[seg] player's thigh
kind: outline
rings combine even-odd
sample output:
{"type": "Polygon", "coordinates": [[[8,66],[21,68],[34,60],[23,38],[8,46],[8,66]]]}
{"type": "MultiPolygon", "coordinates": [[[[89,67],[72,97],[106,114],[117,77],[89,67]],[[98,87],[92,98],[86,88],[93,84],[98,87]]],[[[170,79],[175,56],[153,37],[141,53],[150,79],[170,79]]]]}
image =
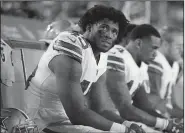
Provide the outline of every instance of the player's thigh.
{"type": "Polygon", "coordinates": [[[138,122],[133,122],[136,124],[140,125],[146,133],[162,133],[164,132],[160,131],[153,129],[153,128],[146,125],[142,123],[138,122]]]}
{"type": "Polygon", "coordinates": [[[77,133],[77,132],[82,133],[114,133],[109,131],[104,131],[97,129],[96,129],[92,127],[80,125],[63,125],[61,126],[51,126],[46,128],[48,129],[58,133],[72,133],[76,132],[77,133]]]}

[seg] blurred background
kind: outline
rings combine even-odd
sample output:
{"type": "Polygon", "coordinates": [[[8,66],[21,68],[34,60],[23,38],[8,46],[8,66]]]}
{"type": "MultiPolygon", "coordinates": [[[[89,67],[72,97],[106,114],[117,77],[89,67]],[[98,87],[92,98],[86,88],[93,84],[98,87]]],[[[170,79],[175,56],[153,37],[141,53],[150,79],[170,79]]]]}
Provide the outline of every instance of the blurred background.
{"type": "MultiPolygon", "coordinates": [[[[74,23],[78,22],[79,18],[83,15],[86,10],[97,4],[102,4],[115,7],[117,9],[121,10],[129,20],[133,23],[138,24],[145,23],[149,23],[159,29],[167,25],[175,26],[180,29],[177,33],[177,45],[183,54],[183,47],[184,13],[183,15],[184,7],[184,1],[120,1],[116,0],[112,1],[107,1],[71,1],[70,2],[64,1],[1,1],[1,35],[5,36],[10,38],[19,39],[30,41],[38,41],[44,37],[44,32],[49,24],[54,21],[61,20],[66,20],[74,23]]],[[[44,51],[40,50],[36,50],[26,49],[20,51],[20,49],[13,49],[13,60],[15,76],[15,81],[13,82],[13,86],[5,86],[1,84],[1,89],[3,100],[4,107],[16,107],[22,109],[23,102],[24,96],[23,91],[25,87],[24,81],[32,72],[37,64],[40,58],[44,51]]]]}
{"type": "Polygon", "coordinates": [[[184,1],[122,1],[117,0],[115,1],[69,1],[71,2],[63,1],[10,1],[1,1],[1,18],[2,16],[1,23],[2,28],[1,32],[7,36],[13,37],[19,39],[26,39],[37,40],[43,37],[43,32],[48,24],[54,21],[59,20],[67,20],[76,23],[82,15],[83,15],[85,11],[91,7],[96,4],[102,4],[114,7],[122,11],[131,22],[136,24],[145,23],[150,23],[156,27],[160,28],[166,25],[177,26],[181,31],[179,34],[179,40],[182,47],[183,37],[183,23],[184,25],[183,17],[184,1]]]}
{"type": "Polygon", "coordinates": [[[64,1],[38,1],[40,2],[32,1],[14,1],[16,2],[10,1],[12,2],[1,1],[1,13],[4,15],[20,17],[22,18],[35,19],[42,21],[49,22],[60,19],[70,19],[76,22],[84,13],[85,11],[91,7],[96,4],[102,4],[110,6],[112,6],[123,11],[127,16],[130,20],[139,21],[136,23],[139,23],[144,20],[150,23],[160,27],[161,26],[167,24],[177,25],[182,28],[183,24],[183,5],[184,7],[183,1],[122,1],[124,0],[120,1],[116,0],[118,1],[99,1],[101,2],[95,1],[72,1],[68,2],[64,1]],[[145,16],[145,18],[142,17],[145,16]]]}

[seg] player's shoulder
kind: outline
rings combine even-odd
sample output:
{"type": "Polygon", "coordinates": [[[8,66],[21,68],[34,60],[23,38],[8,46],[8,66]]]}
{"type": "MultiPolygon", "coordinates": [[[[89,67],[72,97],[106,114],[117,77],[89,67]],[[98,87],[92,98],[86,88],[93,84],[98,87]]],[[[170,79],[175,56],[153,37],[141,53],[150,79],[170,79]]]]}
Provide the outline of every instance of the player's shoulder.
{"type": "Polygon", "coordinates": [[[162,58],[162,57],[159,56],[161,55],[157,55],[155,59],[151,61],[150,62],[148,66],[148,71],[153,73],[157,73],[161,75],[162,75],[164,69],[163,62],[161,62],[162,58]]]}
{"type": "Polygon", "coordinates": [[[116,44],[113,48],[108,51],[108,59],[107,68],[110,69],[122,72],[125,70],[125,62],[122,55],[125,49],[121,46],[117,45],[116,44]]]}
{"type": "Polygon", "coordinates": [[[82,59],[82,54],[83,50],[89,47],[89,45],[85,40],[82,35],[77,32],[73,32],[65,31],[66,32],[61,32],[53,42],[53,50],[59,51],[61,53],[71,57],[81,63],[82,59]]]}
{"type": "Polygon", "coordinates": [[[84,39],[83,35],[76,31],[63,31],[65,32],[61,32],[58,36],[56,40],[56,41],[60,41],[68,43],[76,46],[82,49],[85,49],[89,47],[90,46],[88,42],[84,39]]]}

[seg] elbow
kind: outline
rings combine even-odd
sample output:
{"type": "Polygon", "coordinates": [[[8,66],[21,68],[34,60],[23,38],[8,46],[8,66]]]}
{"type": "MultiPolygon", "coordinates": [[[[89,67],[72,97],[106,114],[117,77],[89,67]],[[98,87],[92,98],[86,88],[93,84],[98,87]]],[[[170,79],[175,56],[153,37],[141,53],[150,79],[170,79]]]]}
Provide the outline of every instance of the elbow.
{"type": "Polygon", "coordinates": [[[119,109],[119,110],[121,117],[127,120],[132,121],[139,121],[140,120],[140,116],[139,116],[137,111],[138,109],[130,103],[128,103],[126,104],[120,108],[119,109]]]}
{"type": "Polygon", "coordinates": [[[120,114],[122,118],[129,120],[134,120],[132,118],[133,114],[132,116],[133,108],[131,104],[123,104],[125,105],[120,105],[122,106],[118,108],[120,114]]]}

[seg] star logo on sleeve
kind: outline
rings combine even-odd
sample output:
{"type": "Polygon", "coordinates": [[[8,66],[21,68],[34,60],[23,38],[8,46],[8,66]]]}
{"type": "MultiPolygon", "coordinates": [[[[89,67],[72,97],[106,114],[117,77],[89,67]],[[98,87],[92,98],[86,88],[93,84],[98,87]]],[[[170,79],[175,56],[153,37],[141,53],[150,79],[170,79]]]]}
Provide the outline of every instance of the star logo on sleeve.
{"type": "Polygon", "coordinates": [[[74,42],[75,44],[76,40],[75,38],[68,37],[69,41],[70,39],[73,44],[74,42]]]}
{"type": "Polygon", "coordinates": [[[0,117],[1,121],[0,120],[1,124],[1,127],[6,130],[7,130],[7,128],[5,124],[4,125],[4,121],[9,117],[0,117]]]}

